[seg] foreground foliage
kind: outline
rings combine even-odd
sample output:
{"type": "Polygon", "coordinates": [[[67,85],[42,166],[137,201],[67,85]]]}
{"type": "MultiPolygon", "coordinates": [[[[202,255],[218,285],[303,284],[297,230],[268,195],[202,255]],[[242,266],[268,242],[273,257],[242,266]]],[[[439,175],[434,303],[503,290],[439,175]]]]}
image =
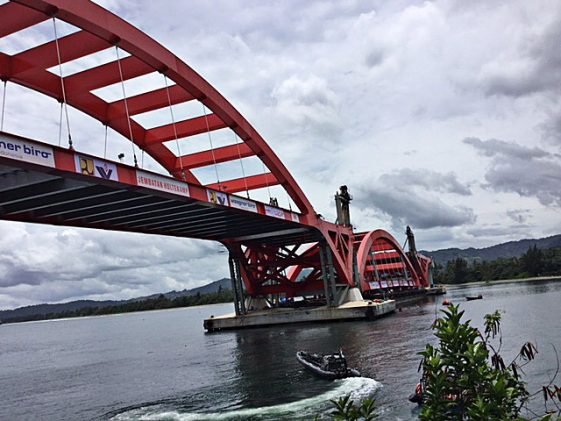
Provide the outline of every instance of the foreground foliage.
{"type": "MultiPolygon", "coordinates": [[[[438,348],[428,344],[423,352],[420,368],[423,372],[424,394],[425,401],[421,411],[420,419],[424,421],[453,420],[520,420],[521,411],[531,397],[524,382],[521,377],[522,367],[535,357],[537,350],[531,342],[525,343],[516,357],[509,365],[505,363],[499,352],[501,343],[500,328],[501,313],[497,311],[485,317],[485,329],[484,333],[471,326],[469,321],[462,322],[463,313],[458,306],[450,305],[444,312],[444,317],[438,318],[434,324],[435,335],[439,340],[438,348]]],[[[559,388],[551,385],[544,387],[543,392],[556,409],[554,413],[561,415],[558,404],[561,400],[561,393],[557,393],[559,388]]],[[[549,414],[543,420],[552,420],[553,415],[549,414]]]]}
{"type": "Polygon", "coordinates": [[[375,407],[375,400],[372,398],[368,398],[356,405],[349,395],[335,400],[330,400],[336,409],[330,414],[334,421],[371,421],[377,418],[377,414],[374,413],[375,407]]]}

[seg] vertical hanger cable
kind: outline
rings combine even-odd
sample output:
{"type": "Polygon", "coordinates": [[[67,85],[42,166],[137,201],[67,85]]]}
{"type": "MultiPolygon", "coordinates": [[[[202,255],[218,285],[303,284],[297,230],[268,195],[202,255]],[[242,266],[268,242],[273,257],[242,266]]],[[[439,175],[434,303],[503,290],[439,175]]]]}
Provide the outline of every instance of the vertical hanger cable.
{"type": "Polygon", "coordinates": [[[236,134],[233,130],[232,132],[234,136],[234,141],[237,147],[237,150],[243,178],[247,197],[248,199],[250,198],[248,186],[244,168],[242,157],[241,158],[240,143],[243,142],[240,137],[240,142],[237,141],[237,136],[236,134]]]}
{"type": "Polygon", "coordinates": [[[169,87],[167,81],[167,76],[164,74],[165,85],[168,101],[171,117],[173,130],[179,159],[182,180],[185,181],[185,172],[183,164],[183,158],[181,152],[178,138],[178,134],[176,125],[174,115],[171,99],[169,87]]]}
{"type": "Polygon", "coordinates": [[[3,90],[2,109],[0,123],[0,131],[3,131],[4,121],[5,108],[6,94],[7,84],[7,80],[4,80],[3,83],[3,90]]]}
{"type": "Polygon", "coordinates": [[[135,145],[134,141],[133,136],[131,121],[129,113],[128,104],[126,94],[122,69],[121,62],[119,54],[119,47],[117,44],[115,47],[116,49],[117,61],[121,82],[125,110],[129,131],[129,133],[134,162],[134,166],[138,168],[138,163],[135,149],[135,145]]]}
{"type": "Polygon", "coordinates": [[[107,149],[108,130],[108,125],[106,124],[105,123],[105,128],[104,145],[104,159],[106,159],[107,149]]]}
{"type": "Polygon", "coordinates": [[[62,97],[66,118],[68,137],[68,143],[69,149],[73,149],[73,144],[72,140],[69,119],[68,108],[66,94],[64,80],[62,70],[61,56],[58,38],[56,23],[56,19],[53,15],[53,24],[55,39],[55,43],[57,55],[61,88],[63,99],[62,97]]]}
{"type": "Polygon", "coordinates": [[[214,151],[212,140],[211,133],[205,106],[202,102],[201,103],[203,110],[205,122],[206,124],[208,137],[210,145],[212,158],[213,160],[216,177],[218,186],[220,191],[220,180],[217,167],[217,164],[214,151]]]}

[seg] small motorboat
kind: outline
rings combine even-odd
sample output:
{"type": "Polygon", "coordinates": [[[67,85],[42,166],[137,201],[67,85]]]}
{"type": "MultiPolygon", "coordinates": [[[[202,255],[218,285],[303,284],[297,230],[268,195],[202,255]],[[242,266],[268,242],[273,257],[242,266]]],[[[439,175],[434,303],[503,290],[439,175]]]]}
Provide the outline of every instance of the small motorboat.
{"type": "Polygon", "coordinates": [[[310,353],[303,351],[298,351],[296,355],[298,361],[307,369],[319,376],[328,379],[339,379],[349,377],[360,377],[361,375],[358,370],[348,367],[345,357],[341,350],[339,353],[326,355],[310,353]]]}
{"type": "Polygon", "coordinates": [[[484,297],[481,295],[477,295],[479,296],[467,296],[465,297],[467,301],[478,300],[478,299],[482,299],[484,297]]]}

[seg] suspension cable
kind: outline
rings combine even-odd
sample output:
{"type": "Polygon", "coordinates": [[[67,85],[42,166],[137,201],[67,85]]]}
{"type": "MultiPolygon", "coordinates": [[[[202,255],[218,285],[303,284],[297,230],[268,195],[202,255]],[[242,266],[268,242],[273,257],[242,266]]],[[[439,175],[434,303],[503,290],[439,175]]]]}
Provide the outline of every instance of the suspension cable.
{"type": "Polygon", "coordinates": [[[0,131],[3,131],[4,121],[5,108],[6,94],[7,84],[7,80],[4,80],[3,83],[3,90],[2,109],[0,123],[0,131]]]}
{"type": "Polygon", "coordinates": [[[62,128],[63,110],[64,106],[63,102],[60,102],[59,124],[58,142],[58,146],[60,147],[61,146],[62,132],[62,128]]]}
{"type": "Polygon", "coordinates": [[[246,177],[243,162],[241,155],[240,146],[239,146],[241,142],[238,142],[236,133],[233,130],[232,132],[234,136],[234,141],[236,145],[240,164],[241,166],[242,174],[244,182],[247,198],[250,199],[249,191],[246,177]]]}
{"type": "Polygon", "coordinates": [[[120,77],[125,109],[129,132],[130,139],[134,162],[134,166],[138,168],[138,163],[135,149],[134,145],[135,146],[129,112],[127,98],[125,90],[124,80],[119,52],[119,45],[115,45],[116,50],[117,60],[120,77]]]}
{"type": "Polygon", "coordinates": [[[210,130],[210,128],[206,111],[206,107],[205,107],[204,103],[201,102],[202,107],[203,109],[204,117],[207,129],[207,132],[211,149],[211,153],[213,160],[215,172],[219,189],[220,190],[221,190],[220,185],[220,181],[217,166],[211,135],[210,130]]]}
{"type": "Polygon", "coordinates": [[[63,97],[63,101],[66,118],[68,137],[68,141],[69,149],[73,149],[73,142],[72,142],[70,126],[69,119],[67,101],[64,80],[62,71],[62,67],[60,50],[56,25],[56,19],[53,15],[53,25],[55,38],[55,42],[58,61],[59,69],[59,73],[61,84],[61,88],[63,97]]]}
{"type": "Polygon", "coordinates": [[[167,77],[164,73],[164,78],[166,90],[169,106],[171,117],[173,130],[179,159],[181,172],[181,177],[184,182],[186,178],[183,163],[183,159],[180,148],[175,120],[174,115],[171,99],[169,88],[167,81],[167,77]]]}
{"type": "Polygon", "coordinates": [[[108,130],[108,126],[109,125],[105,124],[105,128],[104,145],[104,159],[106,159],[107,148],[108,130]]]}
{"type": "Polygon", "coordinates": [[[285,191],[287,196],[288,206],[290,211],[292,211],[291,203],[291,199],[290,196],[286,190],[285,191]]]}
{"type": "Polygon", "coordinates": [[[266,169],[265,165],[262,161],[263,173],[264,177],[265,175],[265,180],[268,193],[269,197],[269,202],[272,198],[270,188],[266,171],[266,169]]]}

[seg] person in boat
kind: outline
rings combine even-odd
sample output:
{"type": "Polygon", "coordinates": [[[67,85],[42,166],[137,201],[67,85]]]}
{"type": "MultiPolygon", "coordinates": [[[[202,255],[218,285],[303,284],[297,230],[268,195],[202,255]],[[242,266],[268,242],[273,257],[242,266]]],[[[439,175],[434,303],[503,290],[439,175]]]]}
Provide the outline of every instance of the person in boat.
{"type": "Polygon", "coordinates": [[[411,394],[408,399],[409,399],[409,401],[413,403],[417,403],[418,405],[422,405],[424,401],[425,397],[424,396],[424,380],[420,379],[415,388],[415,393],[411,394]]]}
{"type": "Polygon", "coordinates": [[[341,374],[347,374],[347,364],[346,359],[343,354],[341,348],[338,354],[325,355],[323,358],[324,360],[324,367],[323,365],[324,370],[333,372],[341,374]]]}

